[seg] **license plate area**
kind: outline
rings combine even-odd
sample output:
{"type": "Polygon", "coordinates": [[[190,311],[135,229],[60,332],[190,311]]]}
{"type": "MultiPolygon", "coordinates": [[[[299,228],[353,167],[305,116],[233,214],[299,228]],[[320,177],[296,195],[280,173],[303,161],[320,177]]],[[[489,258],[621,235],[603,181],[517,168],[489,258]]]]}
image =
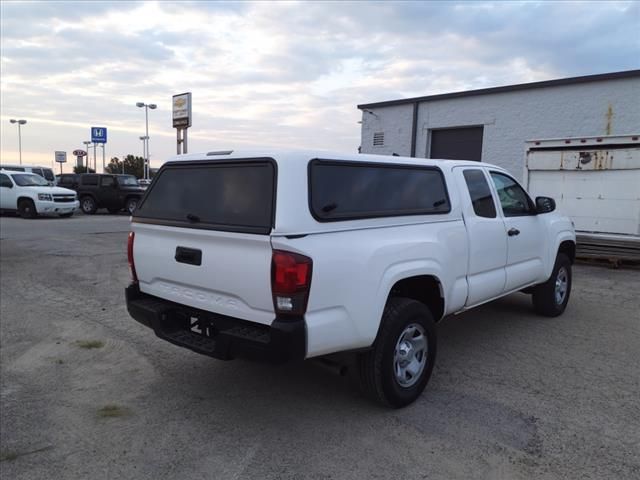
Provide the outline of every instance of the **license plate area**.
{"type": "Polygon", "coordinates": [[[211,320],[199,315],[188,314],[188,330],[196,334],[209,338],[214,338],[218,334],[218,330],[214,326],[211,320]]]}

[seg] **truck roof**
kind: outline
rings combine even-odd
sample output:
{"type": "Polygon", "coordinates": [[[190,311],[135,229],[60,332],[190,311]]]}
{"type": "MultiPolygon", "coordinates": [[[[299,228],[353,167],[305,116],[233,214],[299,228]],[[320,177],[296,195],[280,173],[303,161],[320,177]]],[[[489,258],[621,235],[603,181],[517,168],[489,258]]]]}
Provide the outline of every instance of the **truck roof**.
{"type": "Polygon", "coordinates": [[[412,165],[445,167],[449,169],[455,166],[488,166],[503,170],[503,168],[487,163],[468,160],[458,160],[436,159],[368,154],[349,153],[326,150],[298,149],[252,148],[237,150],[214,150],[207,152],[192,153],[173,156],[166,160],[170,162],[208,160],[221,160],[255,158],[275,158],[279,163],[294,162],[299,163],[301,158],[312,159],[342,160],[346,161],[412,165]]]}

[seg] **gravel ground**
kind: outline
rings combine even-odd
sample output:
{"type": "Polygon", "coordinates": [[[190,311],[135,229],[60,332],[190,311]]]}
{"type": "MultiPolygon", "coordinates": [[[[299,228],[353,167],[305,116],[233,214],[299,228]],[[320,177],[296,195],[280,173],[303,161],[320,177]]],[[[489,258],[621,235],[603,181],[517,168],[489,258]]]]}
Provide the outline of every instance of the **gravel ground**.
{"type": "Polygon", "coordinates": [[[567,312],[561,318],[547,319],[533,315],[529,297],[519,293],[440,323],[439,354],[431,383],[418,402],[402,410],[386,410],[362,398],[349,377],[336,377],[307,363],[275,367],[242,361],[220,362],[165,343],[127,316],[122,290],[128,281],[126,258],[127,216],[77,216],[67,219],[0,218],[0,476],[5,479],[286,479],[477,479],[638,479],[640,474],[640,270],[577,265],[574,270],[574,288],[567,312]]]}

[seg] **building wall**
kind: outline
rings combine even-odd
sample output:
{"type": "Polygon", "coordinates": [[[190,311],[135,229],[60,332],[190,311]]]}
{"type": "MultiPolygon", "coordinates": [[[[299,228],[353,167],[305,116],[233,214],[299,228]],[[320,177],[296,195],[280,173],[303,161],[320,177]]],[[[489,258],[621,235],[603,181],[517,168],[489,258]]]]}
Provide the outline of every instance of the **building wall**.
{"type": "MultiPolygon", "coordinates": [[[[482,125],[484,129],[482,155],[483,162],[496,164],[507,169],[517,178],[523,177],[525,141],[534,139],[640,133],[640,78],[629,78],[550,87],[431,101],[419,103],[416,144],[416,157],[426,158],[429,151],[430,129],[482,125]]],[[[363,112],[361,140],[361,153],[386,154],[396,153],[402,156],[410,156],[413,104],[368,109],[378,116],[363,112]],[[373,148],[373,136],[375,132],[385,132],[385,146],[373,148]]]]}

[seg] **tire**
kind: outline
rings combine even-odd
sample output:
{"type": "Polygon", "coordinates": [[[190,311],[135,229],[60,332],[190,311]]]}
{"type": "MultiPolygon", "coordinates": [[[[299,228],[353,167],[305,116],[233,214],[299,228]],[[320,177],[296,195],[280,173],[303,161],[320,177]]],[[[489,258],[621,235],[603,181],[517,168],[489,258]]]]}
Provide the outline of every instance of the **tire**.
{"type": "Polygon", "coordinates": [[[35,205],[33,201],[29,199],[21,199],[18,205],[18,212],[21,217],[25,219],[34,219],[37,215],[37,211],[35,205]]]}
{"type": "Polygon", "coordinates": [[[86,196],[81,199],[80,204],[82,210],[84,214],[95,214],[97,210],[97,205],[95,201],[92,197],[88,196],[86,196]]]}
{"type": "Polygon", "coordinates": [[[118,214],[121,210],[122,209],[116,208],[109,208],[108,211],[111,214],[118,214]]]}
{"type": "Polygon", "coordinates": [[[544,283],[539,285],[534,288],[532,298],[534,309],[538,314],[549,317],[556,317],[562,314],[566,308],[570,296],[572,283],[572,276],[571,263],[567,255],[559,253],[556,259],[553,271],[549,279],[544,283]]]}
{"type": "Polygon", "coordinates": [[[125,210],[130,214],[132,214],[137,207],[139,200],[139,199],[135,197],[131,197],[126,200],[125,206],[125,210]]]}
{"type": "Polygon", "coordinates": [[[411,299],[398,297],[389,299],[384,311],[379,332],[371,350],[360,355],[358,359],[359,380],[364,394],[373,400],[390,407],[401,408],[413,402],[421,395],[429,380],[435,363],[437,342],[436,327],[432,314],[424,304],[411,299]],[[410,369],[401,364],[408,361],[410,365],[414,360],[419,363],[410,369]],[[412,376],[411,370],[417,370],[412,376]],[[421,335],[424,341],[419,341],[421,335]],[[417,350],[422,345],[422,350],[417,350]]]}
{"type": "Polygon", "coordinates": [[[74,212],[70,212],[68,213],[60,214],[59,216],[62,218],[68,218],[73,216],[74,212]]]}

